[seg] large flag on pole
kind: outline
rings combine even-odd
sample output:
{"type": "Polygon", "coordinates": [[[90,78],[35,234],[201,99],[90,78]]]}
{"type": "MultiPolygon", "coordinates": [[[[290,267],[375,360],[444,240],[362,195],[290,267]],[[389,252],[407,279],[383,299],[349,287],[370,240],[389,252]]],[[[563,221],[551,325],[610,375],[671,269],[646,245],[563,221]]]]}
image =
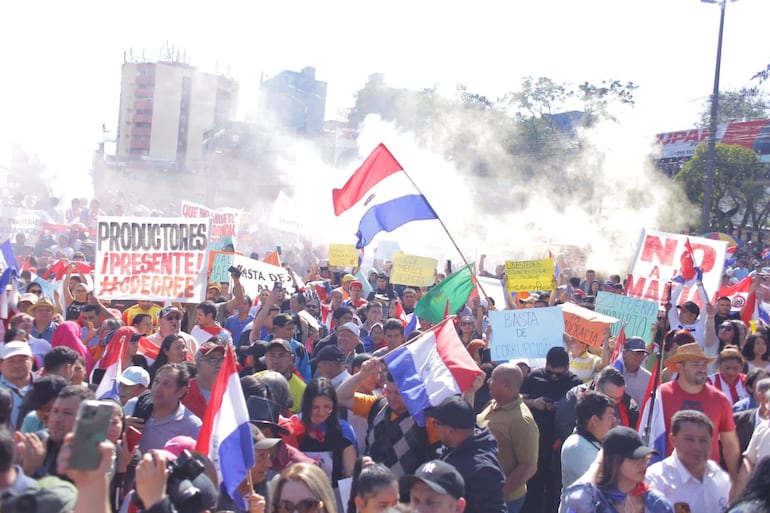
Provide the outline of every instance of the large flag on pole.
{"type": "Polygon", "coordinates": [[[430,289],[418,302],[415,307],[414,315],[431,323],[436,324],[442,321],[448,303],[450,313],[457,312],[467,301],[474,289],[471,267],[465,266],[430,289]]]}
{"type": "MultiPolygon", "coordinates": [[[[356,247],[360,249],[365,248],[380,231],[390,232],[409,222],[423,220],[438,219],[437,214],[422,194],[403,194],[404,187],[410,187],[408,183],[400,184],[395,189],[393,181],[399,178],[385,180],[399,173],[406,181],[408,177],[402,167],[385,146],[381,143],[373,151],[360,167],[356,170],[343,187],[332,191],[335,214],[340,215],[362,200],[366,196],[364,206],[370,207],[364,213],[359,223],[356,247]]],[[[416,188],[410,179],[411,186],[416,188]]]]}
{"type": "Polygon", "coordinates": [[[239,505],[241,509],[248,509],[245,499],[237,489],[247,476],[248,471],[255,465],[254,451],[247,407],[240,383],[232,344],[227,344],[224,361],[212,388],[210,401],[206,409],[197,441],[196,450],[208,455],[211,459],[221,479],[221,485],[239,505]]]}
{"type": "Polygon", "coordinates": [[[451,316],[437,327],[427,332],[408,344],[400,346],[385,356],[385,362],[411,415],[419,425],[425,425],[424,409],[430,407],[439,405],[445,398],[464,392],[470,388],[477,375],[482,372],[463,345],[454,326],[451,316]]]}

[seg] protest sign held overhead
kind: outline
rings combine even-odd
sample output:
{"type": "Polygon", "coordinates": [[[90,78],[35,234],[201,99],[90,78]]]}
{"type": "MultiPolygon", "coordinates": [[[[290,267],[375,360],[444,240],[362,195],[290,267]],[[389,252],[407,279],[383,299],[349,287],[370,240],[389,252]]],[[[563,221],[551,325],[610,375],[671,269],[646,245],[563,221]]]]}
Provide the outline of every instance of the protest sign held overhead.
{"type": "MultiPolygon", "coordinates": [[[[691,246],[694,264],[702,270],[702,282],[709,295],[719,290],[727,245],[725,241],[715,240],[643,229],[626,287],[627,296],[665,303],[665,284],[681,272],[682,260],[688,238],[691,246]]],[[[679,301],[694,301],[702,307],[700,297],[693,282],[689,282],[679,301]]]]}
{"type": "Polygon", "coordinates": [[[353,267],[357,266],[360,251],[352,244],[329,244],[329,266],[349,267],[353,267]]]}
{"type": "Polygon", "coordinates": [[[589,310],[589,309],[569,303],[565,303],[561,306],[563,313],[565,330],[564,331],[575,339],[591,346],[597,347],[601,345],[604,339],[606,330],[619,320],[619,319],[589,310]]]}
{"type": "Polygon", "coordinates": [[[210,225],[210,218],[196,220],[180,218],[99,217],[97,221],[95,275],[95,296],[107,299],[136,299],[196,302],[204,299],[208,267],[207,263],[210,225]]]}
{"type": "Polygon", "coordinates": [[[565,328],[563,313],[561,307],[548,307],[546,308],[532,308],[516,310],[494,311],[489,311],[489,319],[492,329],[490,344],[492,361],[504,361],[524,359],[529,361],[531,367],[544,365],[546,354],[550,348],[563,345],[563,335],[565,328]]]}
{"type": "Polygon", "coordinates": [[[240,278],[240,281],[246,293],[253,298],[258,296],[261,291],[275,289],[276,283],[290,294],[295,292],[295,288],[293,282],[292,277],[286,269],[240,255],[235,254],[232,258],[232,265],[237,267],[239,265],[243,267],[243,272],[240,278]]]}
{"type": "Polygon", "coordinates": [[[221,250],[228,245],[234,245],[237,232],[239,227],[242,211],[231,208],[222,208],[213,210],[206,207],[189,201],[183,200],[182,205],[182,217],[189,218],[212,218],[210,241],[210,250],[221,250]]]}
{"type": "Polygon", "coordinates": [[[523,291],[549,290],[553,289],[553,283],[555,268],[553,259],[549,258],[525,261],[505,261],[505,273],[507,281],[507,289],[512,292],[523,291]]]}
{"type": "Polygon", "coordinates": [[[23,208],[11,207],[0,207],[0,240],[8,239],[15,240],[16,234],[24,234],[27,246],[36,244],[42,229],[45,224],[50,224],[53,222],[48,213],[42,210],[32,210],[23,208]]]}
{"type": "Polygon", "coordinates": [[[657,302],[628,297],[623,295],[599,291],[595,301],[595,312],[618,318],[620,321],[612,325],[611,332],[614,337],[619,334],[621,325],[625,322],[625,334],[629,337],[635,336],[643,338],[647,343],[651,342],[651,325],[656,322],[660,306],[657,302]]]}
{"type": "Polygon", "coordinates": [[[420,287],[434,285],[435,279],[436,267],[438,263],[437,259],[410,255],[400,253],[393,255],[393,266],[390,277],[390,283],[396,284],[420,286],[420,287]]]}
{"type": "Polygon", "coordinates": [[[217,251],[211,251],[209,259],[209,281],[223,283],[230,281],[230,274],[228,270],[232,263],[233,253],[217,251]]]}
{"type": "Polygon", "coordinates": [[[268,220],[268,226],[275,229],[298,235],[304,235],[310,231],[305,220],[306,218],[305,211],[298,202],[292,199],[281,190],[277,196],[268,220]]]}

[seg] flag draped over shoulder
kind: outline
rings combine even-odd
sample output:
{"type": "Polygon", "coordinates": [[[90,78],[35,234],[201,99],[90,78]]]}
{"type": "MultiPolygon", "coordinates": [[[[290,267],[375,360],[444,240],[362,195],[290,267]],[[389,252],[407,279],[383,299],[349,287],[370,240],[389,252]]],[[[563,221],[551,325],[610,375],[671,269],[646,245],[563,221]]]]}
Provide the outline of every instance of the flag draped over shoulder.
{"type": "Polygon", "coordinates": [[[433,406],[437,406],[447,397],[461,393],[469,389],[476,377],[481,371],[461,342],[454,326],[453,319],[449,318],[437,327],[427,332],[408,344],[400,346],[385,356],[385,362],[411,415],[420,426],[425,425],[424,409],[433,406]]]}
{"type": "Polygon", "coordinates": [[[474,289],[471,266],[465,266],[430,289],[416,304],[414,315],[434,324],[441,322],[448,304],[450,313],[457,312],[467,301],[474,289]]]}
{"type": "Polygon", "coordinates": [[[248,471],[255,465],[254,450],[247,407],[240,383],[232,345],[228,343],[223,364],[212,388],[210,401],[206,409],[197,441],[196,450],[208,455],[211,459],[221,479],[221,485],[231,498],[239,504],[242,509],[248,509],[244,498],[238,491],[239,484],[247,477],[248,471]]]}

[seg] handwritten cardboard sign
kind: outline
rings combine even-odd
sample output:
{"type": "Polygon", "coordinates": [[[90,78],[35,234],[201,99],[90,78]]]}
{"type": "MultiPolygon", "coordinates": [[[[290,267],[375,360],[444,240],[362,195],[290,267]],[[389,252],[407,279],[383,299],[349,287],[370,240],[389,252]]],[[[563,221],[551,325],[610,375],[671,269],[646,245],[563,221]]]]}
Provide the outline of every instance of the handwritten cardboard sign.
{"type": "Polygon", "coordinates": [[[597,347],[601,345],[604,339],[606,330],[620,319],[609,316],[569,303],[566,303],[561,306],[563,312],[565,331],[567,333],[575,339],[588,345],[597,347]]]}
{"type": "Polygon", "coordinates": [[[492,329],[490,344],[492,361],[505,361],[522,359],[529,360],[531,365],[542,365],[550,348],[563,345],[564,319],[561,308],[557,307],[511,310],[489,311],[489,319],[492,329]]]}
{"type": "Polygon", "coordinates": [[[359,250],[352,244],[329,244],[329,266],[352,267],[357,266],[359,254],[360,254],[359,250]]]}
{"type": "Polygon", "coordinates": [[[553,280],[555,269],[554,262],[550,257],[545,259],[522,261],[505,261],[505,273],[507,280],[507,287],[509,291],[525,291],[548,290],[553,289],[553,280]]]}
{"type": "Polygon", "coordinates": [[[656,322],[659,309],[657,302],[633,298],[622,295],[599,291],[595,303],[595,312],[618,318],[620,321],[612,325],[611,331],[613,336],[617,336],[624,321],[625,325],[624,330],[626,337],[638,336],[644,339],[647,343],[651,342],[651,325],[656,322]]]}
{"type": "Polygon", "coordinates": [[[399,253],[393,255],[393,266],[390,277],[390,283],[403,285],[428,286],[435,284],[435,277],[436,267],[438,263],[436,259],[399,253]]]}

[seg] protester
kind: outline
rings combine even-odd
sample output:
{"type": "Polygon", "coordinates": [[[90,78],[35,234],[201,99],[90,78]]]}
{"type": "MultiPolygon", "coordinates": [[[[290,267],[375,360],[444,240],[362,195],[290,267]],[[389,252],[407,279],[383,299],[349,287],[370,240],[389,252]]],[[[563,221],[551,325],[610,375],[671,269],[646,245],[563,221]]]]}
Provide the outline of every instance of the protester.
{"type": "Polygon", "coordinates": [[[440,460],[431,460],[418,467],[413,475],[406,475],[400,479],[400,487],[408,492],[409,504],[419,513],[464,513],[466,505],[466,500],[464,496],[466,492],[465,482],[460,474],[452,465],[440,460]]]}
{"type": "Polygon", "coordinates": [[[275,510],[288,512],[303,511],[321,513],[337,513],[337,502],[326,474],[317,466],[304,463],[298,463],[284,470],[277,479],[273,489],[273,502],[275,510]]]}
{"type": "Polygon", "coordinates": [[[741,372],[744,366],[744,358],[737,346],[727,345],[721,350],[717,359],[717,364],[718,372],[709,376],[708,383],[720,390],[725,394],[730,401],[732,406],[742,399],[746,398],[749,394],[745,386],[746,375],[741,372]]]}
{"type": "Polygon", "coordinates": [[[383,465],[375,463],[367,457],[357,459],[354,469],[350,500],[347,507],[347,513],[380,513],[397,504],[399,496],[398,482],[390,470],[383,465]]]}

